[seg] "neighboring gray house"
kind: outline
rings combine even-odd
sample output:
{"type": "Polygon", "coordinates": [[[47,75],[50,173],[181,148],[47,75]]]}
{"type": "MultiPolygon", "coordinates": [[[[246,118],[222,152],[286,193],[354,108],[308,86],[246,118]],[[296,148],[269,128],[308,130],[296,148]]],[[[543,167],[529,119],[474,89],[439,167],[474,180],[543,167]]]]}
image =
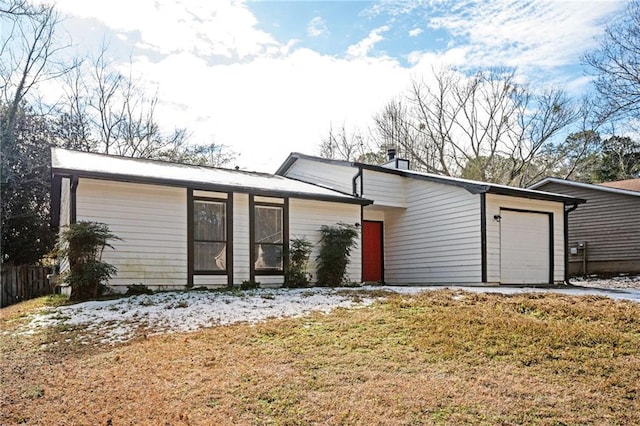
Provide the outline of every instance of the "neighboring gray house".
{"type": "Polygon", "coordinates": [[[280,175],[372,200],[373,204],[362,206],[363,281],[384,282],[390,284],[458,283],[463,284],[544,284],[565,282],[566,243],[565,224],[568,212],[584,201],[570,196],[411,171],[408,162],[397,158],[390,151],[388,162],[381,166],[348,161],[326,159],[298,153],[291,154],[276,173],[280,175]]]}
{"type": "Polygon", "coordinates": [[[635,179],[598,185],[575,182],[556,178],[546,178],[529,188],[564,194],[585,199],[588,203],[569,215],[569,275],[596,274],[640,273],[640,191],[622,188],[640,188],[640,179],[635,179]]]}

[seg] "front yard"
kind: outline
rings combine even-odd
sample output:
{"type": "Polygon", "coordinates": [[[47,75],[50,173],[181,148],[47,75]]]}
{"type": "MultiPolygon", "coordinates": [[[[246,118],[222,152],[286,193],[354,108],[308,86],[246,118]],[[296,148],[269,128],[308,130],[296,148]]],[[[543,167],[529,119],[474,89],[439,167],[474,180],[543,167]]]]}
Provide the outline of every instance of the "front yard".
{"type": "Polygon", "coordinates": [[[102,306],[62,307],[49,314],[34,310],[43,299],[3,309],[0,325],[0,424],[158,424],[163,425],[234,424],[640,424],[640,304],[596,296],[573,296],[562,294],[477,294],[449,289],[413,294],[347,291],[292,291],[262,291],[220,295],[184,293],[181,297],[148,296],[104,302],[102,306]],[[83,323],[80,308],[92,315],[83,323]]]}

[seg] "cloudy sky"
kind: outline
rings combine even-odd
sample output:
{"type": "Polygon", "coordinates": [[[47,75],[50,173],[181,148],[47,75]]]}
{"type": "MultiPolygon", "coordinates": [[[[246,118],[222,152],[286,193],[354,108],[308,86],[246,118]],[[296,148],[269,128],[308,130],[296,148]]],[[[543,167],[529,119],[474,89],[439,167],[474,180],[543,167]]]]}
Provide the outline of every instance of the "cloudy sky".
{"type": "Polygon", "coordinates": [[[242,168],[273,172],[292,150],[316,155],[321,139],[327,134],[330,124],[350,128],[370,126],[370,117],[414,79],[444,65],[463,66],[516,66],[524,79],[536,85],[559,84],[577,96],[590,88],[580,64],[580,56],[596,45],[605,25],[625,10],[625,2],[610,0],[591,1],[539,0],[477,0],[319,1],[137,0],[113,0],[105,1],[57,0],[57,8],[66,18],[63,25],[79,53],[96,52],[104,39],[109,43],[109,55],[127,71],[131,62],[134,74],[143,78],[151,86],[157,85],[161,103],[156,112],[165,128],[186,127],[192,132],[192,143],[218,142],[241,154],[234,164],[242,168]]]}

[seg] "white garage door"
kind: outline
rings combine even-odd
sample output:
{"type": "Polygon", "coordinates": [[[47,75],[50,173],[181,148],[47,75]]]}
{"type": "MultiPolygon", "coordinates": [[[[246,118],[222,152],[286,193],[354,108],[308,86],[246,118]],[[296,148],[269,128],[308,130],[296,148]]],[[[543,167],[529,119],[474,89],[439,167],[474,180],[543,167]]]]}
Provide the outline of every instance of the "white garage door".
{"type": "Polygon", "coordinates": [[[534,284],[549,283],[550,269],[550,232],[549,215],[545,213],[535,213],[505,210],[501,210],[500,231],[500,240],[501,284],[534,284]]]}

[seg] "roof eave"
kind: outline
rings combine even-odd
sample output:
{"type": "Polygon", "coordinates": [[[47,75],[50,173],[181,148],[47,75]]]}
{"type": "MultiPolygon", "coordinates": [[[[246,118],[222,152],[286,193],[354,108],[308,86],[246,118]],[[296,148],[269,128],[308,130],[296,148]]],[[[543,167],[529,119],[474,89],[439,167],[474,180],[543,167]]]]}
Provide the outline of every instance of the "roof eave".
{"type": "Polygon", "coordinates": [[[229,185],[214,183],[168,179],[130,175],[105,173],[101,172],[81,171],[73,169],[61,168],[52,168],[52,174],[54,178],[58,176],[74,176],[94,179],[143,184],[159,185],[184,188],[191,188],[197,190],[248,193],[260,196],[283,197],[288,197],[321,201],[337,202],[351,204],[355,204],[365,206],[373,203],[373,201],[367,199],[348,196],[321,194],[314,194],[295,191],[288,191],[284,190],[259,188],[235,185],[229,185]]]}
{"type": "Polygon", "coordinates": [[[583,204],[587,202],[585,199],[575,197],[565,196],[558,194],[544,193],[538,192],[538,193],[520,190],[516,188],[509,188],[490,186],[487,193],[490,193],[500,195],[514,196],[546,201],[562,202],[566,205],[583,204]]]}
{"type": "Polygon", "coordinates": [[[595,184],[591,184],[550,177],[547,177],[540,181],[535,183],[528,188],[532,189],[536,189],[541,187],[547,184],[556,184],[570,186],[583,189],[600,191],[614,193],[622,195],[640,196],[640,192],[636,191],[628,190],[600,185],[595,184]]]}
{"type": "Polygon", "coordinates": [[[490,183],[478,182],[478,183],[461,180],[456,180],[438,176],[433,176],[415,173],[406,170],[383,167],[383,166],[343,160],[327,159],[294,152],[290,154],[283,164],[278,170],[276,174],[284,175],[298,159],[305,159],[330,164],[341,165],[349,167],[361,167],[362,169],[391,174],[414,179],[439,183],[463,188],[473,194],[490,193],[501,195],[515,196],[546,201],[562,202],[567,205],[580,204],[586,203],[586,200],[569,196],[540,193],[533,192],[518,188],[512,188],[499,186],[495,186],[490,183]]]}

